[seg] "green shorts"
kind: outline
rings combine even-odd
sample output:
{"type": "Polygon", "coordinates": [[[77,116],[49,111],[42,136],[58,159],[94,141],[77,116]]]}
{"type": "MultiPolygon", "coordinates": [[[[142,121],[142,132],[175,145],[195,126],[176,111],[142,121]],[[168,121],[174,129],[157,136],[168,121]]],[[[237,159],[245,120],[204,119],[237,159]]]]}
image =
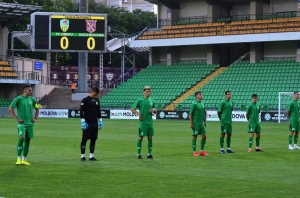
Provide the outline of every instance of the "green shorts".
{"type": "Polygon", "coordinates": [[[227,124],[221,123],[221,133],[224,134],[224,133],[231,134],[232,132],[232,125],[231,124],[227,124]]]}
{"type": "Polygon", "coordinates": [[[154,129],[153,125],[149,124],[151,125],[140,125],[139,127],[138,136],[154,136],[154,129]]]}
{"type": "Polygon", "coordinates": [[[192,135],[195,136],[199,135],[206,134],[206,131],[204,125],[194,125],[194,129],[192,129],[192,135]]]}
{"type": "Polygon", "coordinates": [[[27,125],[19,124],[18,127],[18,136],[25,136],[27,138],[33,138],[34,136],[34,129],[33,125],[27,125]]]}
{"type": "Polygon", "coordinates": [[[261,132],[261,128],[260,125],[248,125],[248,133],[260,133],[261,132]]]}
{"type": "Polygon", "coordinates": [[[289,128],[291,132],[299,132],[299,122],[298,121],[296,122],[290,122],[289,128]]]}

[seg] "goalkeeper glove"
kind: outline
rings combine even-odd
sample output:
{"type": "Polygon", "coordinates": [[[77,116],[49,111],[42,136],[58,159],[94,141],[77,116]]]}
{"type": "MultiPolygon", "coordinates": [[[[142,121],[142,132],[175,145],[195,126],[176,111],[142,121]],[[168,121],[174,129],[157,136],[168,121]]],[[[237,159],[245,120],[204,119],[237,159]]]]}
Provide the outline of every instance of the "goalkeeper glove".
{"type": "Polygon", "coordinates": [[[85,119],[81,119],[81,129],[86,130],[87,130],[88,126],[88,125],[85,121],[85,119]]]}
{"type": "Polygon", "coordinates": [[[103,125],[102,118],[100,118],[99,121],[98,126],[100,130],[102,129],[103,125]]]}

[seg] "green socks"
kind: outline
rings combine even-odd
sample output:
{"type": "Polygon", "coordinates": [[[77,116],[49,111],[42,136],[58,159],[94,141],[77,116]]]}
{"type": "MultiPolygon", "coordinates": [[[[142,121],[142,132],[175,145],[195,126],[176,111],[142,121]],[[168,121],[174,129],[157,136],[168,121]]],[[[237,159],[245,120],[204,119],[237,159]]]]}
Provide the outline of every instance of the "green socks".
{"type": "Polygon", "coordinates": [[[18,139],[17,148],[17,156],[21,156],[23,147],[24,139],[25,138],[20,138],[18,139]]]}
{"type": "Polygon", "coordinates": [[[256,137],[256,147],[259,147],[260,143],[260,137],[256,137]]]}
{"type": "Polygon", "coordinates": [[[25,139],[25,143],[23,147],[23,156],[26,157],[27,157],[29,151],[30,139],[25,139]]]}
{"type": "Polygon", "coordinates": [[[152,150],[152,139],[148,139],[148,154],[151,154],[152,150]]]}
{"type": "Polygon", "coordinates": [[[297,144],[298,140],[298,136],[294,135],[294,144],[297,144]]]}
{"type": "Polygon", "coordinates": [[[205,146],[206,140],[201,139],[200,143],[201,141],[201,146],[200,150],[203,151],[205,146]]]}
{"type": "Polygon", "coordinates": [[[196,140],[192,139],[192,147],[194,153],[196,150],[196,140]]]}
{"type": "Polygon", "coordinates": [[[142,141],[138,139],[137,144],[137,152],[139,156],[141,152],[142,141]]]}
{"type": "Polygon", "coordinates": [[[220,148],[224,148],[224,137],[220,137],[220,148]]]}
{"type": "Polygon", "coordinates": [[[252,148],[253,138],[250,137],[249,140],[249,148],[252,148]]]}
{"type": "Polygon", "coordinates": [[[226,137],[227,148],[230,148],[231,138],[232,137],[226,137]]]}
{"type": "Polygon", "coordinates": [[[289,144],[292,144],[292,135],[289,135],[288,142],[289,140],[289,144]]]}

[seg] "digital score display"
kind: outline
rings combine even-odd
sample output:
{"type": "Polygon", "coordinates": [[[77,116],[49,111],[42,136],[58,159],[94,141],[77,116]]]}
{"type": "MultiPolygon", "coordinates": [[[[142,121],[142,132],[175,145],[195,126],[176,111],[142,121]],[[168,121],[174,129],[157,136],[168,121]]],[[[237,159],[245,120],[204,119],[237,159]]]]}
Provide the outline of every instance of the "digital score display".
{"type": "Polygon", "coordinates": [[[48,51],[59,52],[101,52],[106,51],[106,26],[107,14],[77,13],[40,13],[42,12],[32,14],[34,35],[32,49],[34,51],[43,51],[50,52],[48,51]]]}
{"type": "Polygon", "coordinates": [[[105,18],[102,16],[65,16],[51,15],[51,50],[87,50],[91,51],[95,50],[100,51],[104,51],[105,47],[105,18]]]}

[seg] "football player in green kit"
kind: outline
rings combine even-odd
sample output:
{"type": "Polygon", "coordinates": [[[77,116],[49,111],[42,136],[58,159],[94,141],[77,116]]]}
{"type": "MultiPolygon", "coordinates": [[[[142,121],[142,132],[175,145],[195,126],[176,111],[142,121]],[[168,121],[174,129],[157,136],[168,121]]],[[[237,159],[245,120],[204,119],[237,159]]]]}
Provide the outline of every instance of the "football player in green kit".
{"type": "Polygon", "coordinates": [[[205,131],[206,123],[206,115],[204,105],[202,99],[202,93],[200,92],[195,92],[196,101],[194,101],[191,105],[189,115],[190,123],[190,127],[192,130],[192,142],[193,156],[197,157],[198,156],[208,156],[208,155],[204,150],[205,145],[206,141],[206,129],[205,131]],[[198,134],[199,136],[200,134],[202,138],[200,142],[200,150],[199,155],[196,151],[196,142],[198,134]]]}
{"type": "Polygon", "coordinates": [[[220,141],[221,153],[224,154],[225,154],[224,147],[224,139],[226,133],[227,135],[226,141],[227,145],[227,153],[234,153],[231,149],[230,147],[232,131],[232,119],[233,103],[231,100],[231,93],[230,91],[226,91],[225,94],[225,100],[224,100],[219,104],[218,111],[218,116],[220,120],[221,124],[221,134],[220,141]]]}
{"type": "Polygon", "coordinates": [[[137,155],[138,159],[143,159],[141,155],[141,150],[143,137],[146,136],[148,137],[148,154],[147,158],[151,159],[155,158],[152,155],[152,138],[154,134],[153,122],[152,117],[152,113],[156,113],[155,104],[152,98],[150,97],[151,89],[149,86],[145,86],[143,90],[144,94],[144,96],[140,98],[132,105],[131,110],[131,111],[139,116],[139,128],[138,132],[137,151],[137,155]],[[139,108],[139,111],[135,110],[139,108]]]}
{"type": "Polygon", "coordinates": [[[294,92],[294,100],[291,101],[288,106],[288,117],[290,120],[290,124],[289,126],[290,132],[288,140],[289,142],[289,150],[299,149],[299,147],[297,146],[299,131],[299,101],[298,103],[299,96],[299,92],[294,92]],[[292,138],[294,134],[294,146],[292,146],[292,138]]]}
{"type": "Polygon", "coordinates": [[[23,88],[24,93],[21,95],[16,97],[10,105],[8,109],[13,118],[18,122],[18,138],[19,136],[17,147],[17,160],[16,164],[19,165],[30,165],[30,164],[26,159],[27,156],[29,151],[30,140],[34,137],[34,123],[37,121],[39,113],[38,105],[35,99],[31,96],[32,94],[32,89],[31,85],[27,85],[23,86],[23,88]],[[36,109],[34,117],[32,117],[32,109],[36,109]],[[14,112],[14,108],[17,108],[18,114],[17,116],[14,112]],[[23,151],[23,156],[22,154],[23,151]]]}
{"type": "Polygon", "coordinates": [[[262,152],[261,148],[259,147],[260,141],[260,137],[261,129],[259,119],[259,115],[261,108],[259,103],[257,102],[258,98],[257,94],[253,94],[252,97],[252,102],[248,105],[246,113],[246,117],[249,122],[248,129],[248,133],[250,134],[249,141],[249,145],[248,152],[252,152],[252,145],[254,134],[255,132],[256,134],[256,147],[255,151],[260,152],[262,152]]]}

